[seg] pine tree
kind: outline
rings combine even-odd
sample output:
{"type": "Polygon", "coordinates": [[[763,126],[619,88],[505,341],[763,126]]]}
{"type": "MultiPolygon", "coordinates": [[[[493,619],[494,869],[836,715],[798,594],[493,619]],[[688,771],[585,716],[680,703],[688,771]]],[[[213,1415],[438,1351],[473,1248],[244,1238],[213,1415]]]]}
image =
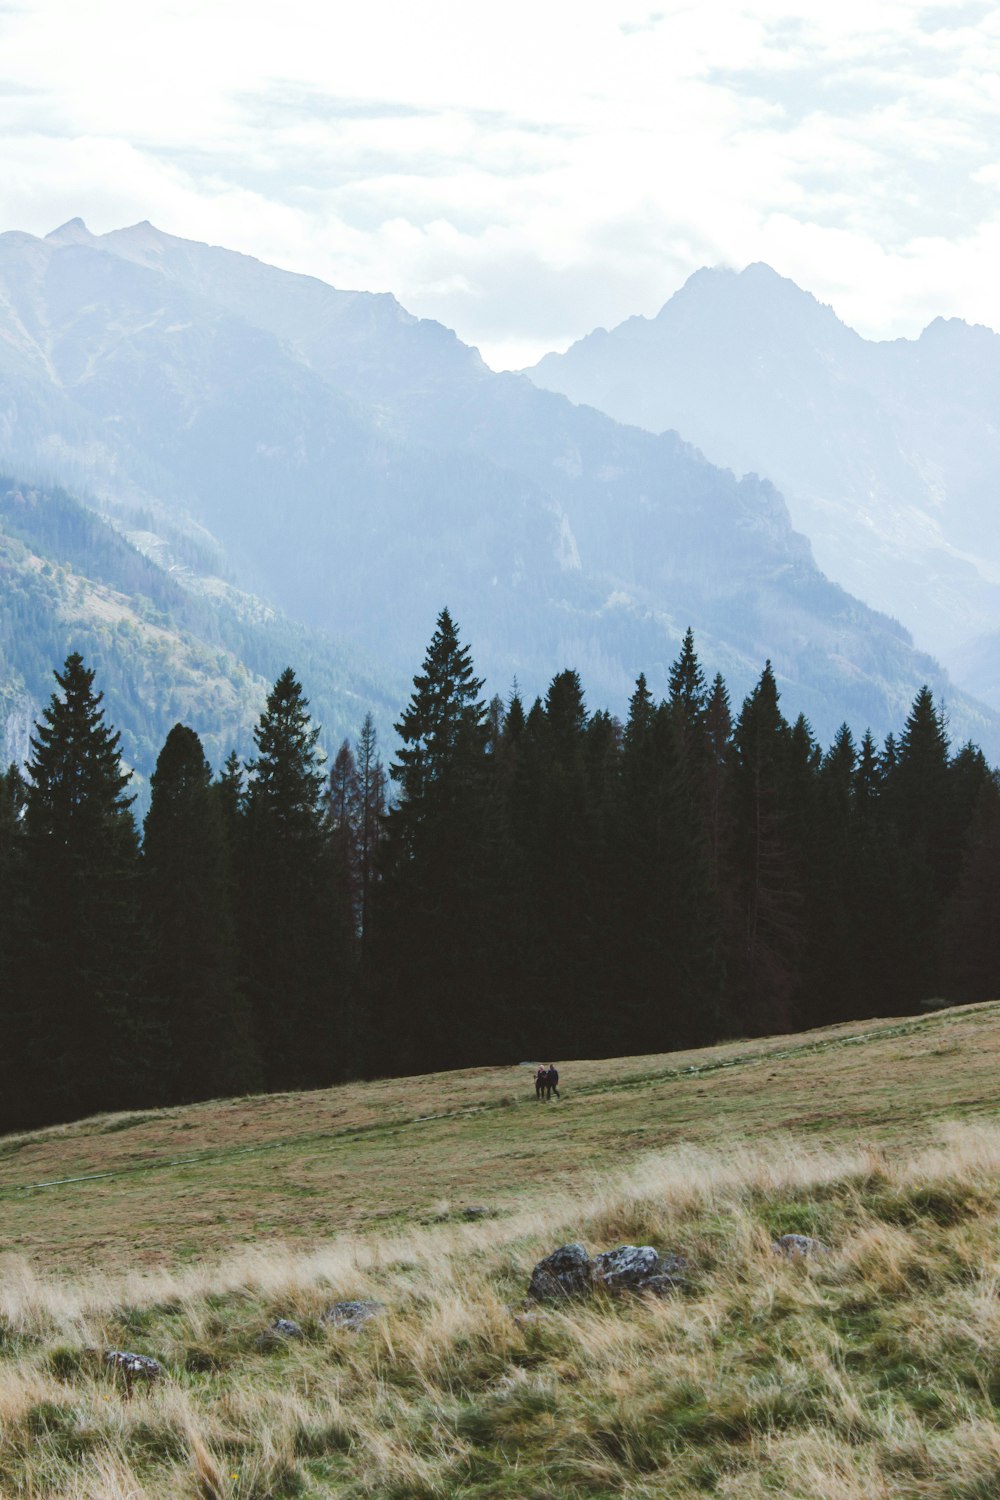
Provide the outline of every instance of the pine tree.
{"type": "Polygon", "coordinates": [[[21,826],[25,808],[27,789],[24,779],[18,767],[12,763],[6,773],[0,774],[0,989],[13,928],[12,919],[19,892],[18,864],[21,826]]]}
{"type": "Polygon", "coordinates": [[[364,718],[357,745],[356,761],[358,782],[359,818],[356,834],[360,875],[360,934],[363,951],[367,942],[374,887],[377,879],[380,850],[384,835],[384,824],[388,809],[387,775],[378,753],[377,733],[370,711],[364,718]]]}
{"type": "Polygon", "coordinates": [[[912,706],[899,744],[897,761],[892,771],[891,793],[900,816],[906,820],[915,836],[925,840],[931,836],[931,829],[942,817],[947,801],[949,746],[942,716],[935,706],[931,690],[925,685],[919,691],[912,706]]]}
{"type": "Polygon", "coordinates": [[[954,1003],[971,1003],[995,998],[1000,974],[1000,777],[993,772],[981,783],[971,824],[971,834],[959,879],[946,911],[943,926],[943,947],[947,962],[947,976],[944,986],[945,996],[954,1003]]]}
{"type": "MultiPolygon", "coordinates": [[[[670,1004],[664,989],[661,880],[667,856],[663,846],[663,798],[672,781],[678,780],[678,769],[675,763],[664,764],[663,747],[656,732],[657,711],[644,674],[639,675],[630,701],[623,735],[621,811],[618,826],[617,872],[611,887],[616,939],[615,962],[619,977],[620,999],[615,1009],[622,1051],[641,1051],[652,1036],[668,1034],[670,1004]]],[[[671,734],[668,747],[673,750],[674,738],[671,734]]]]}
{"type": "Polygon", "coordinates": [[[515,678],[515,683],[507,707],[504,720],[504,738],[507,745],[516,743],[520,738],[524,730],[526,720],[522,701],[515,678]]]}
{"type": "Polygon", "coordinates": [[[855,792],[857,753],[850,727],[842,724],[831,747],[813,769],[807,816],[800,828],[800,838],[806,853],[803,887],[808,948],[803,961],[802,988],[797,1020],[801,1026],[825,1025],[845,1016],[858,985],[857,955],[858,935],[854,896],[857,874],[855,792]]]}
{"type": "Polygon", "coordinates": [[[234,749],[229,755],[218,778],[213,784],[226,839],[233,858],[241,837],[245,808],[244,768],[234,749]]]}
{"type": "Polygon", "coordinates": [[[883,758],[884,775],[883,790],[885,820],[900,857],[896,877],[898,925],[896,970],[891,977],[890,1010],[909,1013],[923,1000],[937,996],[940,986],[939,917],[959,871],[950,828],[948,738],[930,689],[925,685],[917,693],[893,759],[887,751],[883,758]]]}
{"type": "Polygon", "coordinates": [[[640,673],[636,681],[634,691],[629,701],[628,714],[624,731],[623,745],[626,752],[634,750],[639,751],[641,747],[647,744],[655,713],[655,705],[644,674],[640,673]]]}
{"type": "Polygon", "coordinates": [[[356,1040],[347,1033],[353,967],[353,917],[332,863],[323,803],[324,772],[317,744],[319,732],[312,724],[302,689],[290,667],[278,677],[254,734],[258,754],[250,764],[246,801],[246,853],[242,935],[246,987],[263,1053],[269,1087],[307,1087],[327,1084],[351,1071],[356,1040]]]}
{"type": "Polygon", "coordinates": [[[470,649],[463,645],[447,609],[442,610],[409,703],[396,728],[402,744],[389,771],[398,788],[398,799],[387,817],[377,920],[380,963],[374,984],[384,1043],[374,1067],[410,1071],[471,1061],[488,1047],[481,1020],[470,1007],[470,995],[483,996],[491,974],[486,945],[493,927],[489,913],[485,823],[490,760],[486,753],[485,706],[480,697],[483,682],[475,676],[470,649]]]}
{"type": "Polygon", "coordinates": [[[428,817],[435,817],[445,805],[460,800],[467,786],[467,777],[477,775],[480,754],[485,748],[485,706],[479,698],[484,682],[475,677],[470,648],[463,646],[447,608],[440,613],[421,672],[414,677],[414,693],[396,728],[402,744],[389,773],[400,789],[399,809],[394,824],[394,835],[428,817]]]}
{"type": "Polygon", "coordinates": [[[32,737],[24,820],[25,939],[18,969],[22,1002],[31,1001],[24,1025],[25,1080],[36,1079],[28,1101],[43,1119],[67,1118],[90,1110],[115,1108],[146,1098],[160,1086],[154,1041],[135,988],[137,937],[134,906],[138,843],[127,789],[131,774],[121,768],[118,736],[105,722],[101,695],[93,690],[94,673],[75,652],[55,675],[58,686],[32,737]]]}
{"type": "Polygon", "coordinates": [[[144,827],[141,888],[146,944],[146,989],[163,1021],[171,1070],[170,1099],[186,1101],[247,1092],[260,1085],[261,1071],[249,1013],[238,986],[233,884],[222,808],[200,740],[192,729],[177,723],[169,733],[151,779],[151,801],[144,827]]]}
{"type": "Polygon", "coordinates": [[[858,755],[854,777],[855,802],[860,811],[860,816],[866,816],[874,806],[879,796],[882,783],[882,769],[878,752],[870,729],[866,729],[858,755]]]}
{"type": "Polygon", "coordinates": [[[733,727],[728,690],[721,674],[716,674],[708,696],[705,713],[705,730],[708,749],[705,795],[705,806],[710,880],[714,889],[720,894],[726,884],[725,863],[729,832],[728,790],[732,731],[733,727]]]}
{"type": "Polygon", "coordinates": [[[801,861],[792,826],[791,782],[792,734],[780,711],[777,685],[769,660],[756,687],[745,701],[733,735],[733,858],[740,927],[737,1001],[740,1024],[755,1032],[776,1032],[790,1027],[796,993],[802,936],[801,861]]]}
{"type": "Polygon", "coordinates": [[[360,933],[362,914],[360,851],[361,792],[357,762],[349,742],[345,739],[340,745],[331,768],[326,793],[326,812],[330,842],[330,855],[335,880],[340,889],[342,899],[350,906],[354,928],[360,933]]]}
{"type": "Polygon", "coordinates": [[[566,1056],[574,1044],[594,1036],[594,1027],[606,1012],[590,981],[595,966],[593,908],[595,893],[596,830],[587,778],[586,739],[589,720],[579,674],[569,668],[556,674],[547,691],[542,714],[534,721],[535,753],[528,763],[534,771],[532,826],[526,829],[527,885],[532,905],[532,940],[533,974],[530,987],[530,1006],[534,1045],[526,1049],[566,1056]]]}
{"type": "Polygon", "coordinates": [[[17,766],[12,764],[6,773],[0,775],[0,1128],[18,1123],[15,1118],[6,1118],[13,1089],[17,1086],[21,1060],[22,1039],[19,1035],[23,1020],[14,959],[17,941],[22,928],[23,873],[21,869],[21,830],[26,794],[25,782],[17,766]]]}
{"type": "Polygon", "coordinates": [[[689,626],[684,636],[680,653],[670,670],[669,679],[669,702],[686,731],[695,728],[704,716],[707,700],[705,678],[695,650],[693,631],[689,626]]]}

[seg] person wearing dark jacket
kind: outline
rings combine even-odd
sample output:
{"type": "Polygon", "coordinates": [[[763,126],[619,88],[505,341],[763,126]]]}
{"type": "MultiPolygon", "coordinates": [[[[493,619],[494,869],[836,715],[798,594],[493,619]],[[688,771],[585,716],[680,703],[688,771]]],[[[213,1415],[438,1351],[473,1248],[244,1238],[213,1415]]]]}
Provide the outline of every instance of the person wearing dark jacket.
{"type": "Polygon", "coordinates": [[[547,1072],[545,1065],[539,1065],[535,1077],[536,1100],[543,1100],[546,1086],[547,1072]]]}
{"type": "Polygon", "coordinates": [[[555,1093],[557,1100],[560,1096],[558,1086],[559,1078],[559,1074],[554,1064],[550,1063],[546,1071],[545,1076],[546,1099],[550,1100],[553,1092],[555,1093]]]}

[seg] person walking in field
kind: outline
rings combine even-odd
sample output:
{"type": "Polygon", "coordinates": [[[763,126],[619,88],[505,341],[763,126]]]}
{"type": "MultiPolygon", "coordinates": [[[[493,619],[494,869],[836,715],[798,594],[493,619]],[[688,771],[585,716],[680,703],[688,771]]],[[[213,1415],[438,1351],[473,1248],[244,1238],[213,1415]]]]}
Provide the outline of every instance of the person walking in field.
{"type": "Polygon", "coordinates": [[[543,1100],[545,1092],[547,1075],[547,1070],[545,1065],[539,1065],[535,1077],[536,1099],[538,1101],[543,1100]]]}
{"type": "Polygon", "coordinates": [[[558,1086],[559,1078],[559,1074],[554,1064],[550,1063],[545,1071],[546,1100],[550,1100],[553,1092],[555,1093],[557,1100],[560,1096],[558,1086]]]}

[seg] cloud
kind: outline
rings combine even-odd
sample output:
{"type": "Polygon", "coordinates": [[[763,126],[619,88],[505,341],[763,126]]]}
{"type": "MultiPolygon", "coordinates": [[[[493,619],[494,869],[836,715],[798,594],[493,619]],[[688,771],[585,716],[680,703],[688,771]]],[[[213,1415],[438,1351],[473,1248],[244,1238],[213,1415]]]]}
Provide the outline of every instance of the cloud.
{"type": "Polygon", "coordinates": [[[209,239],[349,286],[394,291],[411,310],[446,321],[495,361],[520,363],[633,312],[652,313],[699,264],[763,259],[808,287],[868,334],[911,333],[938,311],[1000,324],[1000,298],[990,260],[999,246],[994,210],[1000,94],[1000,13],[992,4],[854,0],[807,10],[782,0],[721,0],[657,6],[614,0],[591,16],[569,0],[509,0],[502,10],[437,0],[414,7],[373,0],[364,8],[321,10],[309,0],[285,0],[277,18],[271,1],[98,0],[74,9],[59,0],[0,7],[0,53],[9,82],[0,104],[0,226],[42,232],[80,213],[97,232],[147,217],[174,233],[209,239]]]}

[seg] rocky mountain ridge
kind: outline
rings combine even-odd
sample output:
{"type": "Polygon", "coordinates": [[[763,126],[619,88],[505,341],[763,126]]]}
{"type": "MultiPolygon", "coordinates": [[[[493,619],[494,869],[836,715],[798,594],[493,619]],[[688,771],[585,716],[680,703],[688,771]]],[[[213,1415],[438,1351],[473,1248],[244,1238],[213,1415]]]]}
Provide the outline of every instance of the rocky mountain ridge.
{"type": "Polygon", "coordinates": [[[1000,628],[1000,334],[953,319],[935,319],[918,338],[872,343],[842,323],[831,309],[763,264],[741,271],[701,270],[653,318],[633,317],[611,331],[596,330],[561,355],[549,354],[529,373],[534,383],[654,432],[676,428],[712,460],[742,473],[765,473],[782,489],[795,524],[810,537],[820,566],[842,585],[904,622],[921,646],[942,656],[964,685],[1000,706],[995,684],[1000,660],[989,640],[1000,628]]]}
{"type": "Polygon", "coordinates": [[[92,494],[126,532],[214,559],[194,569],[222,574],[313,630],[342,637],[404,678],[418,663],[440,605],[449,604],[493,690],[505,692],[515,676],[532,695],[563,665],[576,666],[596,706],[620,711],[639,670],[661,691],[685,626],[693,625],[706,666],[723,671],[736,696],[748,689],[770,655],[791,714],[804,710],[823,739],[845,718],[858,728],[897,729],[917,688],[926,679],[949,704],[955,733],[1000,749],[998,721],[953,689],[933,660],[914,650],[906,632],[823,577],[770,482],[720,471],[674,433],[648,434],[537,388],[524,375],[496,375],[448,329],[408,315],[392,297],[341,291],[225,250],[176,239],[146,224],[94,237],[76,220],[42,241],[23,234],[0,235],[0,456],[14,473],[49,476],[92,494]]]}

